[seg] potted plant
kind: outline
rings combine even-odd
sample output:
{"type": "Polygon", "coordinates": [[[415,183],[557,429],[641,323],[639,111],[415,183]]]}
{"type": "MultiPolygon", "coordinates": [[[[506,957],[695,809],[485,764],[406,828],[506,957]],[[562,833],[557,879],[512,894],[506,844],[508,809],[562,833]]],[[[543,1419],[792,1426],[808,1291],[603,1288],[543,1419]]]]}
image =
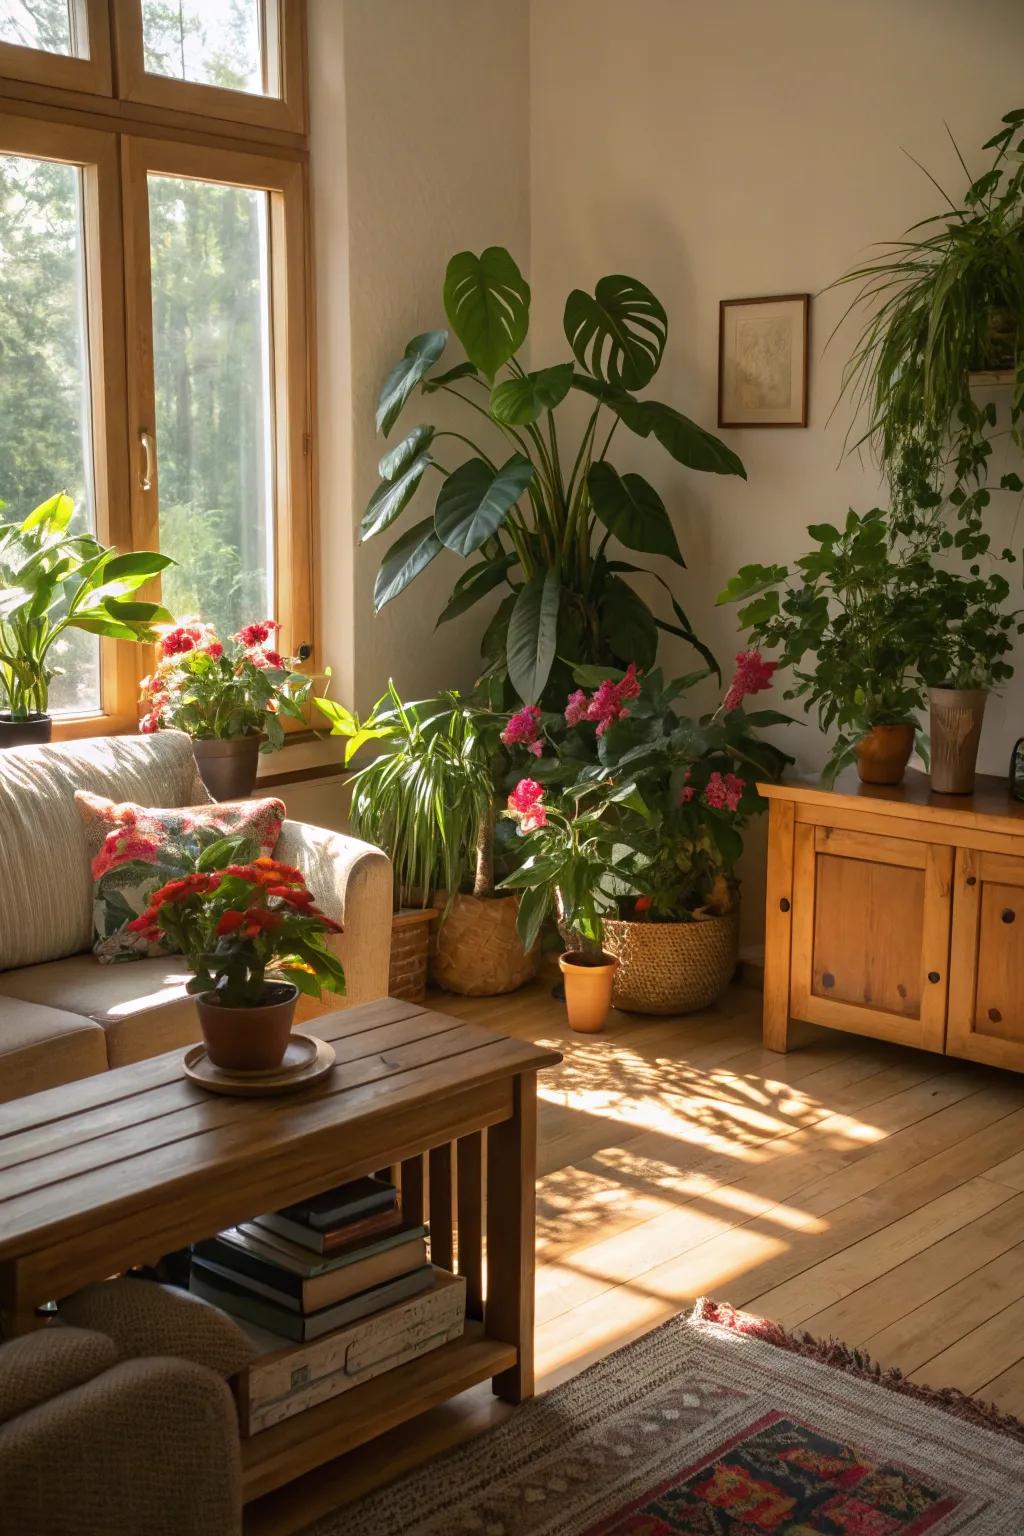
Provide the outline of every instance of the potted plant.
{"type": "Polygon", "coordinates": [[[438,372],[449,332],[434,329],[413,338],[383,384],[377,407],[377,429],[387,438],[413,395],[446,392],[473,416],[464,432],[423,423],[414,426],[379,462],[380,480],[361,521],[363,541],[392,528],[430,474],[441,476],[434,511],[404,531],[383,557],[375,588],[376,611],[398,596],[445,548],[469,561],[438,621],[448,622],[500,587],[504,594],[484,637],[485,675],[496,683],[492,702],[507,709],[516,695],[528,705],[565,696],[574,662],[653,665],[660,630],[680,635],[711,661],[668,586],[671,616],[657,618],[630,581],[641,567],[606,552],[611,535],[628,550],[684,563],[669,515],[656,489],[637,473],[619,473],[607,456],[618,427],[656,441],[679,463],[694,471],[744,476],[742,462],[721,441],[666,403],[637,396],[654,378],[666,345],[668,319],[657,297],[634,278],[616,274],[600,279],[593,295],[574,289],[565,304],[564,325],[568,358],[529,372],[518,358],[529,328],[530,289],[508,251],[493,246],[482,253],[460,252],[448,264],[444,287],[445,310],[466,357],[438,372]],[[569,447],[556,422],[556,411],[576,391],[591,407],[582,433],[569,447]],[[449,454],[465,445],[473,455],[455,466],[449,454]]]}
{"type": "MultiPolygon", "coordinates": [[[[754,778],[776,778],[789,757],[756,735],[760,727],[788,722],[773,709],[747,713],[743,699],[770,686],[775,664],[754,653],[743,653],[719,710],[698,720],[679,711],[678,698],[706,672],[665,684],[659,671],[641,676],[633,664],[623,673],[600,677],[601,669],[580,668],[577,688],[560,715],[544,716],[544,746],[532,779],[520,781],[509,800],[509,813],[529,837],[527,858],[505,884],[523,890],[520,921],[526,943],[555,906],[571,951],[596,961],[600,946],[616,964],[610,995],[616,1006],[644,1013],[677,1013],[709,1005],[727,985],[735,969],[738,941],[738,883],[735,872],[745,821],[764,806],[754,778]]],[[[578,987],[579,960],[565,960],[567,996],[578,987]]]]}
{"type": "Polygon", "coordinates": [[[264,855],[244,864],[225,862],[240,845],[225,839],[208,847],[198,860],[195,872],[169,882],[153,893],[148,909],[127,927],[182,954],[194,973],[186,988],[194,997],[208,1057],[214,1065],[230,1071],[268,1071],[280,1065],[287,1047],[299,991],[318,998],[324,988],[343,995],[346,983],[341,963],[328,949],[323,935],[341,931],[341,926],[318,910],[299,870],[264,855]]]}
{"type": "Polygon", "coordinates": [[[311,680],[294,670],[298,661],[283,657],[272,646],[279,625],[270,619],[252,622],[223,642],[212,625],[190,620],[165,628],[160,635],[156,668],[141,684],[142,703],[146,711],[139,725],[143,733],[171,727],[189,734],[203,781],[216,800],[243,798],[252,791],[256,779],[259,753],[275,751],[284,745],[283,715],[300,721],[311,680]]]}
{"type": "Polygon", "coordinates": [[[138,642],[154,639],[153,625],[171,617],[157,603],[136,601],[133,595],[152,577],[172,563],[168,557],[152,552],[118,553],[89,534],[70,531],[75,505],[67,493],[59,493],[37,506],[22,522],[0,522],[0,748],[50,741],[52,724],[48,711],[50,682],[58,673],[55,647],[67,630],[138,642]]]}
{"type": "Polygon", "coordinates": [[[428,971],[435,984],[464,995],[489,996],[513,990],[533,977],[536,962],[520,944],[516,924],[517,898],[494,891],[495,768],[499,759],[498,732],[505,719],[467,705],[454,691],[432,700],[403,704],[392,682],[365,722],[331,699],[314,700],[332,724],[332,734],[347,737],[346,763],[369,741],[379,742],[379,755],[353,776],[351,811],[355,831],[387,850],[394,867],[395,907],[391,994],[419,998],[425,994],[428,971]]]}

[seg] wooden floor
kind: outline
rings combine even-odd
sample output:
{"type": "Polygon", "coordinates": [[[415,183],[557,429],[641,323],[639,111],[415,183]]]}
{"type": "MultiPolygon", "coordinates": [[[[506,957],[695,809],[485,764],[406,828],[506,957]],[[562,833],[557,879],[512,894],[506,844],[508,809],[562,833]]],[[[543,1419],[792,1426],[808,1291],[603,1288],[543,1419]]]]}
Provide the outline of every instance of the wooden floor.
{"type": "MultiPolygon", "coordinates": [[[[551,1386],[705,1294],[865,1349],[884,1364],[898,1364],[915,1380],[979,1394],[1024,1418],[1024,1078],[808,1026],[785,1058],[760,1049],[760,993],[734,988],[717,1010],[664,1021],[616,1014],[603,1035],[575,1036],[567,1029],[563,1010],[539,984],[504,999],[431,998],[437,1009],[561,1049],[565,1063],[541,1078],[539,1125],[537,1332],[538,1391],[551,1386]]],[[[318,1515],[497,1420],[505,1410],[481,1388],[252,1508],[247,1529],[260,1535],[298,1531],[318,1515]]]]}

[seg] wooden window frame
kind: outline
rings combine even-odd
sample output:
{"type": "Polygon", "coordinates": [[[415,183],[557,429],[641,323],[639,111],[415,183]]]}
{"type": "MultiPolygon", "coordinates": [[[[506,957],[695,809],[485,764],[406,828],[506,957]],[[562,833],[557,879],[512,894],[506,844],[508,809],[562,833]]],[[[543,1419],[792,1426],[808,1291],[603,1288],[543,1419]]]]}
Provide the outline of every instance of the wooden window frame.
{"type": "Polygon", "coordinates": [[[89,51],[88,56],[66,55],[0,41],[0,78],[35,83],[47,86],[110,97],[113,89],[111,38],[107,0],[74,0],[74,8],[86,29],[89,51]]]}

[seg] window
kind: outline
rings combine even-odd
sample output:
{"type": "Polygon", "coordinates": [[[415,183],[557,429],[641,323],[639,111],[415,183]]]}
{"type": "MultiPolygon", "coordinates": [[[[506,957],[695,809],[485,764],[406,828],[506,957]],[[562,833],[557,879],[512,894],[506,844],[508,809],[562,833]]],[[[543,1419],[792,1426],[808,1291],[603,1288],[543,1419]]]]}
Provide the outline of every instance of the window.
{"type": "Polygon", "coordinates": [[[109,23],[106,0],[0,0],[0,77],[39,82],[56,87],[110,95],[112,82],[109,23]]]}
{"type": "MultiPolygon", "coordinates": [[[[67,116],[58,90],[33,91],[23,104],[15,80],[0,78],[0,453],[0,496],[17,515],[64,486],[75,496],[77,520],[121,548],[160,548],[177,562],[162,578],[162,600],[178,616],[200,615],[229,634],[254,617],[276,617],[289,650],[314,642],[312,609],[305,145],[278,144],[279,132],[217,120],[217,135],[193,125],[195,100],[188,96],[188,127],[148,121],[140,104],[128,124],[116,98],[93,114],[94,130],[67,116]]],[[[213,90],[270,89],[281,55],[267,2],[232,0],[119,0],[116,17],[133,10],[147,42],[147,69],[161,67],[169,90],[191,91],[210,78],[213,90]]],[[[143,648],[75,635],[61,658],[50,701],[65,733],[132,728],[139,680],[150,661],[143,648]]],[[[78,48],[90,6],[49,0],[0,0],[0,69],[7,46],[30,53],[78,48]]],[[[293,23],[298,10],[288,4],[281,14],[293,23]]]]}

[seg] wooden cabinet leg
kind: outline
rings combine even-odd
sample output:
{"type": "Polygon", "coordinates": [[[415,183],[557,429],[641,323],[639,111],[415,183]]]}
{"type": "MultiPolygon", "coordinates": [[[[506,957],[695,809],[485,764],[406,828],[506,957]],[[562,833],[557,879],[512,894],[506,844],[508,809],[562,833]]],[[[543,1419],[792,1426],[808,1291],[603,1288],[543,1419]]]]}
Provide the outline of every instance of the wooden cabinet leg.
{"type": "Polygon", "coordinates": [[[763,1004],[763,1043],[766,1049],[785,1053],[788,1049],[790,998],[794,848],[794,807],[791,802],[774,800],[770,803],[766,900],[765,966],[763,1004]]]}
{"type": "Polygon", "coordinates": [[[537,1125],[536,1072],[520,1074],[515,1081],[515,1112],[509,1120],[491,1126],[488,1132],[487,1167],[487,1289],[484,1324],[488,1335],[517,1346],[518,1364],[492,1378],[493,1390],[498,1397],[515,1404],[534,1394],[534,1307],[536,1132],[537,1125]]]}

